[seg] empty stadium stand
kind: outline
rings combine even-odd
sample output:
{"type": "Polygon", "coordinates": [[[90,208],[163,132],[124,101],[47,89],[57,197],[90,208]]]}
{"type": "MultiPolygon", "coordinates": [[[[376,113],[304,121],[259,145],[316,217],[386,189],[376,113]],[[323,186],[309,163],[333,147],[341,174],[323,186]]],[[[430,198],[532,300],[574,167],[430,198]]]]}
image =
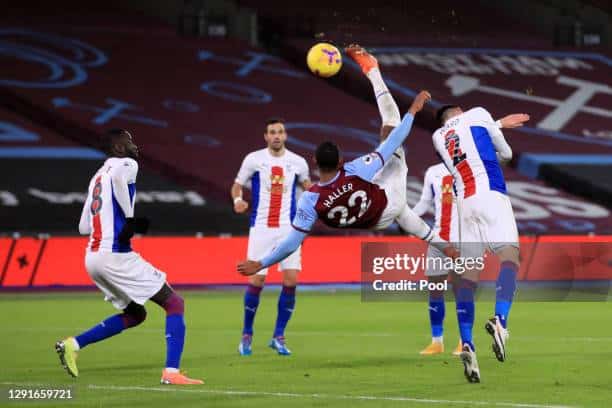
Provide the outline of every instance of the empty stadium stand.
{"type": "MultiPolygon", "coordinates": [[[[201,214],[185,231],[201,231],[200,218],[210,231],[246,233],[246,219],[232,216],[228,192],[244,154],[263,146],[263,122],[272,115],[286,118],[290,148],[309,158],[316,144],[326,139],[338,140],[347,160],[372,149],[378,142],[378,113],[365,80],[355,67],[348,64],[340,77],[329,83],[311,76],[303,67],[304,52],[314,39],[286,38],[281,58],[237,40],[181,37],[170,27],[141,16],[126,14],[120,19],[82,13],[71,16],[67,25],[61,18],[48,15],[6,15],[0,19],[0,102],[8,115],[32,122],[42,134],[62,135],[66,144],[95,150],[99,134],[109,127],[130,128],[142,149],[142,181],[161,176],[159,184],[177,186],[198,193],[217,212],[201,214]]],[[[537,124],[543,122],[560,100],[570,96],[576,85],[555,86],[562,77],[603,82],[609,70],[607,56],[537,54],[503,48],[493,50],[455,49],[427,39],[433,38],[424,15],[396,21],[395,27],[422,20],[408,35],[415,43],[397,36],[387,42],[388,34],[370,36],[364,45],[372,45],[403,111],[407,106],[415,89],[428,87],[436,97],[433,107],[454,99],[467,106],[477,104],[486,106],[497,116],[516,110],[529,110],[537,124]]],[[[522,233],[603,233],[612,231],[612,220],[608,209],[533,180],[515,169],[509,169],[506,176],[522,233]]],[[[517,153],[536,152],[608,153],[612,148],[606,137],[589,137],[579,133],[587,125],[592,133],[604,131],[610,120],[605,109],[611,96],[597,88],[596,96],[571,120],[553,130],[537,126],[508,134],[517,153]]],[[[407,143],[410,172],[410,200],[415,203],[425,167],[436,162],[430,140],[432,108],[420,118],[407,143]]],[[[487,34],[477,30],[466,34],[487,43],[487,34]]],[[[445,22],[433,26],[444,30],[445,35],[454,32],[445,22]]],[[[333,9],[327,17],[333,27],[333,9]]]]}

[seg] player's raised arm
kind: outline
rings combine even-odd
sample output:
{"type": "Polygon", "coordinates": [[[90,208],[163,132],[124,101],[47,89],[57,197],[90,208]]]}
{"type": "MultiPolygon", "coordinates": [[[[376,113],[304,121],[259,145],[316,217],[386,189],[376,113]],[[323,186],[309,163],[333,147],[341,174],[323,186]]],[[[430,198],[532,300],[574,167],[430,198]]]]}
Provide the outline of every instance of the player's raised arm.
{"type": "Polygon", "coordinates": [[[411,130],[415,114],[422,110],[423,106],[431,97],[427,91],[421,91],[415,98],[408,112],[398,126],[393,129],[388,138],[381,143],[373,153],[358,158],[344,165],[347,174],[354,174],[367,181],[371,181],[375,175],[391,157],[396,150],[401,146],[407,137],[411,130]]]}
{"type": "Polygon", "coordinates": [[[482,115],[483,119],[483,123],[490,135],[493,144],[496,150],[498,161],[504,163],[510,161],[512,158],[512,149],[506,141],[498,123],[495,122],[488,111],[483,108],[476,108],[478,115],[482,115]]]}
{"type": "Polygon", "coordinates": [[[315,206],[318,198],[318,194],[307,191],[303,193],[298,202],[296,214],[292,224],[293,229],[278,246],[277,246],[267,255],[258,261],[254,260],[247,260],[239,263],[237,269],[239,273],[246,276],[253,275],[262,269],[273,265],[283,260],[293,253],[302,243],[312,228],[318,217],[316,211],[315,206]]]}
{"type": "Polygon", "coordinates": [[[497,121],[496,122],[499,128],[503,128],[508,129],[520,127],[524,125],[530,118],[529,114],[520,113],[512,114],[505,116],[497,121]]]}
{"type": "Polygon", "coordinates": [[[394,129],[386,140],[380,144],[376,151],[381,155],[384,162],[387,162],[391,156],[403,143],[409,134],[412,126],[415,115],[422,110],[426,102],[427,102],[432,98],[428,91],[421,91],[415,98],[407,113],[398,127],[394,129]]]}
{"type": "Polygon", "coordinates": [[[422,191],[420,198],[416,205],[413,207],[413,211],[416,215],[421,216],[427,212],[432,206],[434,197],[432,191],[431,171],[428,169],[426,172],[424,179],[422,191]]]}

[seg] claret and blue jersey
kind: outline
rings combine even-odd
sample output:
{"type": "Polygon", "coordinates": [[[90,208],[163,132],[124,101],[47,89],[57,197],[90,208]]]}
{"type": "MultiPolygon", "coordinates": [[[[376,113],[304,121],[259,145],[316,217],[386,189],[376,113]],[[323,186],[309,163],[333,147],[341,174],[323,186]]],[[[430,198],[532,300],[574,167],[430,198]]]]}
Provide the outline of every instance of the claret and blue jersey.
{"type": "Polygon", "coordinates": [[[387,197],[385,191],[371,181],[374,177],[402,144],[411,130],[414,117],[410,114],[406,114],[400,124],[394,129],[386,140],[373,152],[358,158],[344,165],[332,180],[324,184],[318,183],[302,194],[298,202],[296,215],[292,222],[293,230],[272,252],[261,260],[262,266],[266,267],[278,262],[286,257],[299,247],[318,219],[330,226],[338,228],[371,228],[377,223],[387,204],[387,197]]]}

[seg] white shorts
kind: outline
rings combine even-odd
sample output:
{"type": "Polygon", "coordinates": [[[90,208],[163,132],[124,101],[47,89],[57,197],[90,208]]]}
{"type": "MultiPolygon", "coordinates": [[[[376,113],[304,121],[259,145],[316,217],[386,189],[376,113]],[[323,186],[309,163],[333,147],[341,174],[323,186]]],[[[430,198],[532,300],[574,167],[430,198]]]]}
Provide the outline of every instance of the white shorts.
{"type": "Polygon", "coordinates": [[[166,274],[158,270],[145,260],[137,252],[121,253],[115,253],[103,251],[95,252],[87,251],[85,258],[86,270],[96,285],[103,293],[106,301],[110,301],[116,309],[124,310],[131,301],[142,305],[160,290],[166,281],[166,274]]]}
{"type": "Polygon", "coordinates": [[[488,190],[458,201],[459,223],[461,247],[461,256],[480,256],[487,250],[495,252],[505,246],[519,247],[518,238],[518,232],[512,207],[509,197],[497,191],[488,190]]]}
{"type": "MultiPolygon", "coordinates": [[[[256,260],[264,257],[288,235],[292,228],[291,226],[287,226],[278,228],[258,227],[250,227],[248,243],[247,258],[256,260]]],[[[301,245],[296,251],[280,262],[278,267],[280,271],[290,269],[301,270],[301,245]]],[[[267,275],[268,267],[257,272],[257,275],[267,275]]]]}
{"type": "Polygon", "coordinates": [[[429,277],[442,276],[447,275],[454,270],[451,266],[447,268],[444,266],[449,266],[450,262],[446,262],[448,257],[439,249],[434,246],[430,244],[427,250],[426,259],[427,261],[425,271],[425,276],[429,277]]]}
{"type": "Polygon", "coordinates": [[[379,172],[373,177],[372,183],[376,184],[385,190],[387,198],[387,205],[374,229],[379,230],[385,229],[395,221],[406,205],[406,199],[407,179],[408,169],[406,163],[404,149],[400,147],[394,153],[389,160],[379,172]]]}

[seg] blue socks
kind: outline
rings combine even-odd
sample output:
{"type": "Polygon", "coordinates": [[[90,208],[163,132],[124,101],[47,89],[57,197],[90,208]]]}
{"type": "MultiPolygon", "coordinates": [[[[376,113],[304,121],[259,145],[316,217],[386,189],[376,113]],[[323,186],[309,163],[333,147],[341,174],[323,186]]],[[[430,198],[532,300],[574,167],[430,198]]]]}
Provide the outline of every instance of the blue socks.
{"type": "Polygon", "coordinates": [[[108,318],[99,324],[84,332],[76,337],[76,341],[78,342],[80,349],[88,345],[108,338],[120,333],[125,327],[123,318],[121,314],[117,314],[108,318]]]}
{"type": "Polygon", "coordinates": [[[443,294],[433,292],[429,292],[429,312],[430,322],[431,328],[432,338],[440,337],[443,336],[443,323],[445,316],[445,304],[443,294]]]}
{"type": "Polygon", "coordinates": [[[474,295],[477,283],[460,277],[453,284],[453,288],[455,293],[457,317],[458,318],[461,340],[463,344],[469,344],[474,351],[475,349],[472,334],[475,312],[474,295]]]}
{"type": "Polygon", "coordinates": [[[253,324],[260,299],[260,294],[263,288],[255,286],[249,284],[246,290],[244,297],[244,318],[243,335],[253,335],[253,324]]]}
{"type": "Polygon", "coordinates": [[[183,314],[166,315],[166,342],[167,348],[166,363],[166,367],[171,368],[179,368],[181,356],[183,351],[186,327],[185,326],[183,314]]]}
{"type": "Polygon", "coordinates": [[[274,332],[273,337],[277,337],[284,336],[284,332],[287,325],[291,317],[294,310],[295,304],[295,297],[296,287],[283,286],[281,292],[279,296],[278,305],[278,313],[274,332]]]}
{"type": "Polygon", "coordinates": [[[500,266],[500,270],[496,284],[496,293],[495,314],[498,318],[502,326],[506,329],[508,316],[516,289],[516,278],[519,267],[518,265],[511,261],[505,261],[500,266]]]}
{"type": "MultiPolygon", "coordinates": [[[[160,305],[166,312],[166,328],[165,333],[167,349],[166,362],[166,368],[180,368],[180,361],[184,346],[185,334],[186,329],[184,319],[184,299],[174,292],[160,305]]],[[[136,326],[144,321],[146,317],[146,310],[141,306],[130,304],[123,313],[115,315],[105,320],[98,325],[83,333],[75,338],[80,348],[118,334],[125,329],[136,326]]]]}
{"type": "MultiPolygon", "coordinates": [[[[284,336],[285,329],[292,315],[295,305],[295,295],[296,287],[283,286],[278,301],[278,313],[273,337],[284,336]]],[[[249,284],[244,295],[244,318],[243,335],[253,335],[253,325],[255,317],[260,300],[260,294],[263,288],[255,286],[249,284]]]]}

